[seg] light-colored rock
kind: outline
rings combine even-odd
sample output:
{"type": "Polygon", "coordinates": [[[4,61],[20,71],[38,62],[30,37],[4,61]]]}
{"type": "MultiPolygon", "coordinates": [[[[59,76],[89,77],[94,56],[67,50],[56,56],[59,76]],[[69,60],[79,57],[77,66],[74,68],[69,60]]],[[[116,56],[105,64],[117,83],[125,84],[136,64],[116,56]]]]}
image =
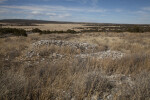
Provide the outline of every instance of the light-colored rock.
{"type": "Polygon", "coordinates": [[[46,46],[53,44],[53,45],[62,46],[66,46],[76,49],[86,50],[89,49],[93,51],[94,51],[97,46],[98,45],[85,43],[76,42],[72,42],[60,40],[41,40],[39,41],[38,41],[32,44],[33,47],[39,47],[44,45],[48,45],[46,46]]]}
{"type": "Polygon", "coordinates": [[[107,58],[116,59],[120,59],[121,58],[126,54],[119,51],[115,51],[107,50],[109,51],[104,51],[95,53],[85,54],[80,54],[75,56],[77,57],[86,58],[90,57],[91,58],[103,59],[107,58]]]}

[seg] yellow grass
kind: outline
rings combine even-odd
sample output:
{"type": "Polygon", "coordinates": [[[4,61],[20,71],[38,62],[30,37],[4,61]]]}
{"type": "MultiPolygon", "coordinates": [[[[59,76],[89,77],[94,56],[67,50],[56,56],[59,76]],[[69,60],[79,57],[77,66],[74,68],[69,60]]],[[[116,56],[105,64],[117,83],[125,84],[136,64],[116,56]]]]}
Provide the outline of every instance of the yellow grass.
{"type": "MultiPolygon", "coordinates": [[[[0,41],[0,99],[5,100],[20,100],[24,99],[31,100],[29,99],[38,100],[70,100],[74,98],[76,100],[82,100],[86,98],[89,99],[93,96],[98,97],[105,99],[111,94],[113,95],[113,100],[149,100],[150,98],[150,62],[150,33],[95,33],[73,34],[49,34],[47,35],[31,34],[27,37],[15,37],[1,38],[0,41]],[[61,47],[53,45],[49,46],[42,46],[36,49],[36,53],[39,53],[39,56],[36,55],[27,59],[26,56],[27,52],[32,50],[31,44],[35,42],[43,39],[47,39],[62,40],[74,42],[85,42],[93,44],[97,44],[99,46],[98,50],[101,51],[112,49],[110,50],[117,50],[126,53],[125,57],[116,60],[108,59],[101,60],[88,58],[84,60],[80,59],[76,59],[74,56],[80,53],[80,50],[73,49],[73,51],[71,47],[61,47]],[[135,84],[132,86],[129,85],[127,80],[121,85],[112,82],[106,77],[110,77],[112,75],[124,75],[128,78],[130,76],[135,84]],[[57,58],[55,54],[66,55],[62,58],[57,58]],[[116,93],[114,89],[118,89],[116,93]]],[[[64,30],[79,26],[77,24],[59,25],[52,24],[44,26],[39,26],[41,29],[64,30]]],[[[120,81],[124,80],[124,77],[122,77],[116,81],[120,81]]],[[[32,28],[30,27],[24,27],[20,26],[20,28],[32,28]]],[[[34,26],[31,27],[34,28],[34,26]]]]}

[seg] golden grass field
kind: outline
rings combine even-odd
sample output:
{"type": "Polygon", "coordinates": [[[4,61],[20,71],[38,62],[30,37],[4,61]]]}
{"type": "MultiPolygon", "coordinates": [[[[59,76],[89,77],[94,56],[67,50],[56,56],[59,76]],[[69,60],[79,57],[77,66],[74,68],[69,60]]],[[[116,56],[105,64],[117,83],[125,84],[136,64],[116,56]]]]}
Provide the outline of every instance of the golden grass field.
{"type": "MultiPolygon", "coordinates": [[[[8,26],[3,26],[3,28],[21,28],[27,30],[31,30],[35,28],[38,28],[42,30],[52,30],[52,31],[56,30],[60,31],[61,30],[65,31],[65,30],[74,28],[75,27],[83,27],[84,24],[35,24],[38,26],[21,26],[15,25],[17,26],[13,25],[15,26],[6,25],[8,26]]],[[[7,23],[0,23],[3,24],[9,24],[7,23]]]]}
{"type": "MultiPolygon", "coordinates": [[[[89,32],[87,33],[69,34],[65,33],[61,34],[43,34],[41,35],[38,33],[29,34],[28,37],[20,37],[14,36],[12,37],[0,38],[0,100],[150,100],[150,32],[140,33],[135,33],[123,32],[119,33],[113,32],[89,32]],[[75,49],[69,46],[59,46],[54,44],[48,45],[42,45],[38,47],[33,47],[32,44],[41,40],[58,40],[67,41],[73,43],[87,43],[93,45],[98,45],[94,53],[99,52],[108,51],[108,50],[121,52],[125,54],[122,58],[118,59],[113,59],[109,58],[103,59],[92,58],[88,57],[84,59],[75,57],[77,54],[86,53],[80,49],[75,49]],[[34,52],[33,56],[29,57],[26,55],[30,52],[34,52]]],[[[30,30],[34,28],[38,28],[42,30],[63,30],[72,29],[76,27],[87,27],[82,24],[44,24],[39,26],[5,26],[3,27],[16,28],[22,28],[28,30],[30,30]]],[[[92,53],[90,50],[88,53],[92,53]]]]}

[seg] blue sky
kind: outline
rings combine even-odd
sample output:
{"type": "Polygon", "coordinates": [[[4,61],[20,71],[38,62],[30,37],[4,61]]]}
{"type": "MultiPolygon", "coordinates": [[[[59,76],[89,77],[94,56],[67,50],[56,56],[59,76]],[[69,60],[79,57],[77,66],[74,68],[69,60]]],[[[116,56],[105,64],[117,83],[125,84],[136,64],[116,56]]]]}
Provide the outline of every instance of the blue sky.
{"type": "Polygon", "coordinates": [[[42,20],[61,21],[65,21],[84,22],[90,22],[109,23],[120,23],[139,24],[150,24],[150,0],[0,0],[0,19],[37,19],[42,20]]]}

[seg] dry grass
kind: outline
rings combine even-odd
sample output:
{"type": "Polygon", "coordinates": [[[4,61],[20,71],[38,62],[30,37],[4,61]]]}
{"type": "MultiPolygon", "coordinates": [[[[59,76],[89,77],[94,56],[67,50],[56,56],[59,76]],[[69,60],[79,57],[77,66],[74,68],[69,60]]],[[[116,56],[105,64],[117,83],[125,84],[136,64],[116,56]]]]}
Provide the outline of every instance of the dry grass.
{"type": "Polygon", "coordinates": [[[107,100],[110,95],[112,95],[113,100],[149,100],[150,98],[150,60],[150,33],[108,33],[91,33],[87,34],[72,35],[62,34],[58,34],[44,35],[32,34],[27,37],[12,37],[0,39],[0,99],[5,100],[20,100],[24,99],[31,100],[68,100],[73,99],[78,100],[96,98],[100,97],[107,100]],[[107,59],[101,60],[86,58],[88,59],[80,59],[74,58],[74,55],[79,54],[81,50],[73,50],[70,48],[60,47],[52,45],[48,47],[43,46],[35,50],[39,53],[39,56],[36,55],[30,58],[26,59],[25,58],[26,53],[31,49],[30,44],[41,39],[60,39],[64,40],[73,41],[87,42],[99,45],[99,50],[103,51],[108,49],[117,50],[127,53],[125,57],[117,60],[107,59]],[[110,81],[107,77],[114,75],[118,75],[122,74],[126,76],[130,76],[135,84],[132,86],[129,85],[128,80],[124,79],[124,77],[115,81],[121,81],[125,80],[125,82],[118,86],[114,81],[110,81]],[[55,57],[55,53],[65,55],[63,58],[55,57]],[[119,89],[116,92],[115,89],[119,89]]]}
{"type": "MultiPolygon", "coordinates": [[[[8,26],[10,25],[6,26],[3,26],[3,28],[19,28],[27,30],[31,30],[37,28],[41,29],[42,30],[47,30],[56,31],[54,30],[61,31],[65,31],[69,29],[71,29],[75,27],[83,27],[84,24],[37,24],[37,26],[8,26]]],[[[78,31],[79,31],[79,29],[75,29],[78,31]]]]}

